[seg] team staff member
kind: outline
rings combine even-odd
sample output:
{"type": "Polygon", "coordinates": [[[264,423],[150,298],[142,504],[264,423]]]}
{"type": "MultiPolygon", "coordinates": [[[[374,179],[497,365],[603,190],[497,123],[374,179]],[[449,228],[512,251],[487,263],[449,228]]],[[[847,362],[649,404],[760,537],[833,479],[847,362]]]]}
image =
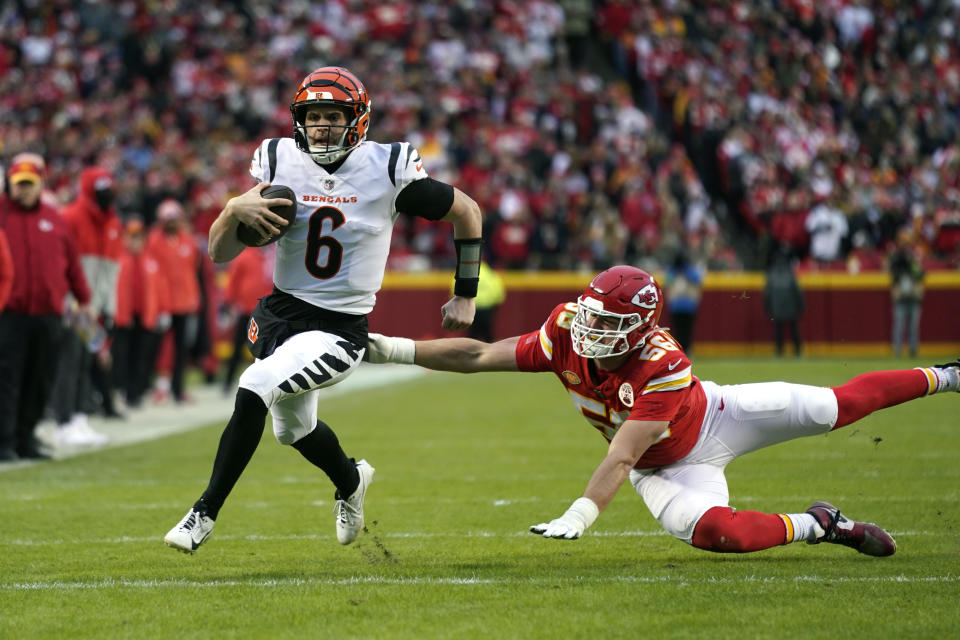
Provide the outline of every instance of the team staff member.
{"type": "Polygon", "coordinates": [[[960,390],[960,361],[916,369],[865,373],[838,387],[826,388],[780,382],[723,386],[697,379],[681,346],[657,323],[664,304],[660,287],[646,271],[621,265],[602,272],[593,279],[576,303],[558,305],[539,330],[491,344],[463,338],[414,342],[370,333],[369,358],[372,362],[414,363],[432,369],[463,372],[492,371],[553,372],[565,387],[579,412],[610,442],[608,452],[591,477],[584,492],[561,517],[531,527],[531,531],[549,538],[577,539],[607,505],[628,477],[654,516],[670,534],[698,548],[719,552],[751,552],[794,542],[841,544],[873,557],[891,555],[897,548],[892,536],[875,524],[852,521],[827,502],[817,502],[801,513],[764,513],[730,508],[724,468],[732,460],[757,449],[804,436],[819,435],[850,424],[875,411],[930,394],[960,390]]]}
{"type": "Polygon", "coordinates": [[[273,287],[273,269],[275,254],[275,245],[269,245],[263,248],[247,248],[231,263],[228,273],[228,281],[224,297],[234,321],[234,333],[231,352],[224,379],[224,393],[232,391],[237,370],[246,349],[247,333],[250,317],[260,299],[269,294],[273,287]]]}
{"type": "Polygon", "coordinates": [[[198,269],[200,255],[181,203],[169,197],[158,205],[156,215],[157,222],[147,236],[146,250],[158,263],[167,291],[165,312],[169,312],[171,320],[172,364],[166,364],[171,360],[166,357],[162,346],[158,369],[163,369],[163,374],[158,376],[160,398],[165,391],[164,384],[168,382],[174,401],[179,404],[185,401],[184,379],[187,365],[190,335],[196,326],[196,315],[202,305],[198,269]]]}
{"type": "Polygon", "coordinates": [[[42,202],[44,161],[40,155],[24,152],[13,158],[7,174],[9,194],[0,195],[0,225],[8,236],[15,276],[9,300],[0,317],[0,402],[0,460],[47,457],[39,448],[34,432],[47,401],[56,370],[62,336],[62,318],[64,298],[71,292],[81,306],[82,313],[91,314],[87,306],[91,296],[69,228],[55,209],[42,202]]]}
{"type": "MultiPolygon", "coordinates": [[[[75,239],[86,279],[91,291],[90,306],[98,322],[109,329],[116,314],[119,265],[122,249],[121,224],[114,205],[114,179],[112,173],[102,167],[88,167],[80,173],[78,195],[61,213],[75,239]]],[[[101,345],[90,346],[75,331],[66,332],[61,351],[59,369],[52,402],[58,424],[57,444],[82,446],[106,444],[108,437],[90,427],[87,416],[94,383],[101,396],[105,415],[116,416],[109,376],[109,362],[101,345]]]]}
{"type": "Polygon", "coordinates": [[[139,408],[149,385],[161,337],[170,324],[170,314],[164,311],[167,307],[167,289],[157,261],[145,250],[146,234],[143,222],[138,218],[128,219],[124,227],[124,250],[121,256],[117,290],[117,311],[114,323],[114,339],[111,345],[116,387],[123,390],[127,406],[131,408],[139,408]]]}
{"type": "Polygon", "coordinates": [[[0,311],[3,310],[9,297],[12,287],[14,276],[14,268],[8,242],[5,234],[2,228],[0,228],[0,311]]]}
{"type": "Polygon", "coordinates": [[[218,513],[260,441],[268,410],[277,440],[298,450],[307,460],[324,471],[336,487],[335,519],[338,542],[349,545],[363,528],[363,500],[375,469],[365,461],[347,458],[333,430],[317,418],[319,390],[344,380],[359,364],[367,343],[367,318],[383,280],[394,222],[401,213],[452,222],[458,259],[454,297],[441,308],[442,328],[465,329],[474,319],[480,257],[481,211],[474,201],[456,188],[427,177],[419,153],[407,142],[381,144],[365,141],[370,119],[371,99],[357,76],[340,67],[322,67],[307,75],[291,103],[294,137],[263,141],[255,153],[249,170],[259,185],[229,201],[209,231],[209,253],[217,263],[235,259],[245,248],[236,235],[241,221],[264,236],[276,234],[287,221],[267,208],[272,205],[293,204],[282,198],[263,199],[260,192],[271,182],[292,188],[298,205],[296,219],[277,244],[273,279],[275,288],[254,310],[247,335],[257,360],[240,377],[234,412],[222,435],[207,488],[182,519],[164,538],[167,545],[191,553],[211,534],[218,513]]]}

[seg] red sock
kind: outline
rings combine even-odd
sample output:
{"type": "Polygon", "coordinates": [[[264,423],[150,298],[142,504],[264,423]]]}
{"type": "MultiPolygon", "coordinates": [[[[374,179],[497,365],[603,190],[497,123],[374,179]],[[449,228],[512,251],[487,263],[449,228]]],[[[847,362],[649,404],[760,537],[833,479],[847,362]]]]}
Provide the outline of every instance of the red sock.
{"type": "Polygon", "coordinates": [[[832,388],[837,398],[839,411],[837,422],[833,429],[842,427],[861,419],[874,411],[892,406],[924,396],[931,392],[931,383],[927,373],[920,369],[884,371],[866,373],[855,377],[843,385],[832,388]]]}
{"type": "Polygon", "coordinates": [[[692,542],[693,546],[710,551],[742,553],[761,550],[786,544],[786,527],[781,516],[753,511],[737,511],[728,507],[715,507],[710,509],[701,517],[696,526],[692,542]]]}

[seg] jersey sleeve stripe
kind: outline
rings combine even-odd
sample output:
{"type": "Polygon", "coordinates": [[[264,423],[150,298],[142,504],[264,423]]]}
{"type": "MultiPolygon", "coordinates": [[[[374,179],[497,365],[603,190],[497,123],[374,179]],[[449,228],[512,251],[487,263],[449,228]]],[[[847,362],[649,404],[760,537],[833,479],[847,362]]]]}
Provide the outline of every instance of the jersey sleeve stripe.
{"type": "Polygon", "coordinates": [[[387,171],[392,185],[396,187],[396,180],[395,173],[401,150],[401,144],[398,142],[391,143],[391,148],[387,171]]]}
{"type": "Polygon", "coordinates": [[[688,367],[674,374],[650,380],[643,390],[641,395],[654,392],[679,390],[690,386],[692,379],[692,367],[688,367]]]}
{"type": "Polygon", "coordinates": [[[269,174],[269,178],[268,182],[272,183],[275,177],[277,162],[277,149],[280,139],[278,138],[272,138],[268,144],[267,151],[268,149],[269,174]]]}
{"type": "Polygon", "coordinates": [[[539,333],[539,340],[541,348],[544,354],[548,360],[552,360],[553,346],[552,342],[546,333],[545,329],[542,326],[539,333]]]}

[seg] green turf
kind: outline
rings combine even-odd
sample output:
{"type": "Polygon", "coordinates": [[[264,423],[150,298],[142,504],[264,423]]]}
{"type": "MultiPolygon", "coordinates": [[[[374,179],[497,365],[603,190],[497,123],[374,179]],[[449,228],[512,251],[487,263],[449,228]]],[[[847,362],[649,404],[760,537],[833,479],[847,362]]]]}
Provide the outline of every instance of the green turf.
{"type": "MultiPolygon", "coordinates": [[[[628,484],[581,541],[549,541],[526,533],[527,526],[558,516],[580,493],[606,444],[577,414],[559,384],[549,374],[432,374],[414,381],[329,399],[320,409],[351,455],[367,457],[378,470],[367,500],[368,531],[352,546],[340,547],[333,536],[332,487],[292,449],[278,445],[269,433],[221,514],[213,537],[194,557],[165,549],[160,540],[205,486],[222,424],[148,443],[0,474],[0,638],[624,638],[641,637],[742,638],[955,638],[960,632],[960,462],[957,431],[960,395],[936,396],[881,412],[831,435],[790,442],[737,460],[727,468],[733,506],[766,511],[801,511],[817,498],[834,501],[854,517],[876,521],[895,533],[900,548],[895,556],[877,560],[834,545],[792,545],[754,554],[720,555],[696,550],[663,534],[628,484]]],[[[704,360],[694,366],[700,377],[726,383],[778,379],[831,386],[867,370],[910,366],[893,360],[704,360]]]]}

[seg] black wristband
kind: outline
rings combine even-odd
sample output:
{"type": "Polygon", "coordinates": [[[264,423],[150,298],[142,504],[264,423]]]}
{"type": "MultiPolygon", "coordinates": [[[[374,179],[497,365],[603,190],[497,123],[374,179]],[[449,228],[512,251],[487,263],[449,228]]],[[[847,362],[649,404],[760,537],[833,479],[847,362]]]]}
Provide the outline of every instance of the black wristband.
{"type": "Polygon", "coordinates": [[[481,238],[471,238],[454,240],[456,250],[457,264],[455,275],[454,295],[462,297],[475,298],[478,290],[482,240],[481,238]]]}

